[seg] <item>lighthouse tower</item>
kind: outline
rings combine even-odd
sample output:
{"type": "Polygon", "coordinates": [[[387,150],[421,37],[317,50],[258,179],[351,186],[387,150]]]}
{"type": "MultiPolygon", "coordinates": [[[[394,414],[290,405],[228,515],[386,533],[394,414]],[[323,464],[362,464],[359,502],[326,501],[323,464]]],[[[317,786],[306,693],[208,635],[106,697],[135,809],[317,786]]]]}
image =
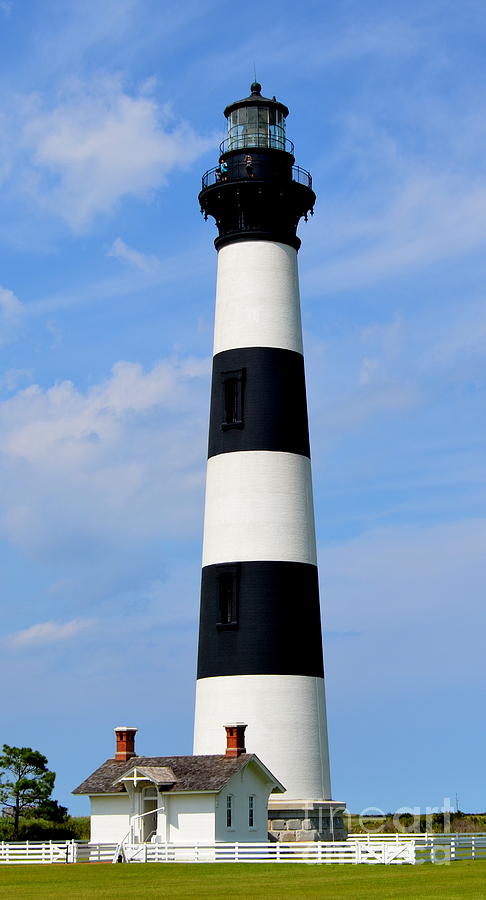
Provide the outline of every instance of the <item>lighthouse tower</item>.
{"type": "MultiPolygon", "coordinates": [[[[226,724],[246,723],[246,747],[261,759],[286,787],[286,793],[270,805],[292,811],[304,810],[299,821],[319,806],[332,811],[330,783],[315,533],[297,261],[299,220],[312,212],[315,200],[310,173],[295,165],[293,144],[286,139],[287,106],[261,95],[261,85],[254,82],[249,97],[230,104],[224,112],[228,122],[228,138],[221,144],[220,166],[205,173],[199,199],[205,217],[214,216],[217,227],[218,268],[206,494],[194,747],[194,754],[220,754],[226,724]]],[[[320,821],[319,836],[326,830],[320,821]]]]}

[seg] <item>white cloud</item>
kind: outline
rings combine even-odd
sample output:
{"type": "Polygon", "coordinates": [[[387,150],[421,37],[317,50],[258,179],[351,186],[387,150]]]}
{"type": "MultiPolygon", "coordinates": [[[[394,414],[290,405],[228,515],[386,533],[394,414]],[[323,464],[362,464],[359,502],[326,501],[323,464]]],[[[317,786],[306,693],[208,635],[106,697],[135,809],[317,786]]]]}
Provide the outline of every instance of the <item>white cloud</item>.
{"type": "MultiPolygon", "coordinates": [[[[460,255],[483,246],[486,239],[486,183],[470,184],[467,179],[459,181],[455,178],[444,176],[410,174],[409,178],[392,192],[391,199],[385,198],[380,213],[361,212],[356,206],[353,223],[337,219],[333,221],[334,246],[329,250],[326,264],[318,263],[307,273],[305,281],[310,289],[328,292],[349,289],[374,283],[406,271],[414,271],[442,259],[460,255]]],[[[328,234],[330,224],[326,222],[322,224],[328,234]]],[[[319,238],[315,234],[313,243],[319,238]]]]}
{"type": "Polygon", "coordinates": [[[145,93],[132,95],[124,90],[118,79],[100,78],[85,82],[70,82],[55,105],[48,107],[39,97],[31,99],[23,105],[23,144],[31,154],[31,164],[37,173],[35,182],[30,175],[30,191],[40,204],[61,216],[75,229],[83,228],[99,213],[109,213],[121,198],[127,196],[144,196],[165,184],[170,172],[188,166],[213,143],[213,139],[203,139],[185,122],[176,119],[168,105],[162,106],[145,93]]]}
{"type": "MultiPolygon", "coordinates": [[[[306,233],[306,247],[313,255],[313,267],[307,286],[327,292],[363,287],[403,273],[411,273],[442,260],[450,261],[482,248],[486,240],[486,167],[479,149],[483,146],[486,132],[483,99],[471,85],[463,83],[455,93],[445,95],[427,82],[426,88],[409,90],[400,83],[387,93],[376,95],[366,85],[334,119],[335,130],[321,157],[312,167],[317,184],[325,182],[326,206],[316,206],[316,225],[306,233]]],[[[434,55],[429,64],[442,70],[445,62],[434,55]]]]}
{"type": "Polygon", "coordinates": [[[24,316],[24,306],[11,290],[0,287],[0,345],[8,343],[13,339],[17,330],[22,323],[24,316]]]}
{"type": "Polygon", "coordinates": [[[16,649],[38,645],[61,642],[70,639],[85,630],[90,628],[95,624],[95,620],[91,619],[75,619],[64,623],[52,621],[36,624],[8,636],[5,640],[6,644],[16,649]]]}
{"type": "Polygon", "coordinates": [[[17,369],[13,368],[6,371],[3,376],[0,382],[9,392],[14,391],[20,384],[30,382],[32,378],[32,369],[17,369]]]}
{"type": "Polygon", "coordinates": [[[331,25],[328,17],[314,17],[311,26],[294,20],[290,30],[284,16],[274,17],[261,33],[253,30],[250,37],[229,43],[222,41],[208,49],[203,60],[199,57],[182,75],[189,86],[200,80],[203,71],[204,82],[214,86],[228,81],[227,72],[248,72],[248,60],[265,58],[265,70],[274,72],[283,71],[285,80],[290,70],[297,81],[308,75],[315,80],[323,71],[368,58],[379,59],[408,57],[416,53],[429,38],[421,34],[419,29],[396,17],[386,20],[384,15],[380,15],[379,19],[362,16],[358,22],[353,14],[353,24],[349,26],[331,25]],[[262,33],[266,36],[262,52],[262,33]]]}
{"type": "Polygon", "coordinates": [[[360,334],[361,341],[373,350],[375,355],[371,356],[367,355],[363,358],[358,379],[360,386],[367,386],[378,383],[383,383],[390,379],[391,371],[396,370],[399,359],[403,333],[403,322],[401,316],[395,315],[391,322],[377,323],[365,327],[360,334]]]}
{"type": "Polygon", "coordinates": [[[145,254],[132,248],[128,245],[118,236],[115,240],[109,250],[107,255],[115,258],[127,263],[132,266],[148,274],[155,273],[160,267],[160,262],[156,256],[145,254]]]}
{"type": "Polygon", "coordinates": [[[13,3],[8,0],[0,0],[0,12],[7,17],[11,14],[13,7],[13,3]]]}
{"type": "Polygon", "coordinates": [[[0,453],[2,457],[0,531],[22,549],[35,555],[89,557],[105,552],[107,546],[130,544],[132,552],[148,537],[168,535],[171,539],[196,532],[203,507],[196,502],[202,491],[209,361],[188,358],[163,360],[146,373],[138,363],[118,362],[109,378],[83,393],[70,382],[63,382],[45,390],[34,384],[0,403],[0,453]]]}
{"type": "MultiPolygon", "coordinates": [[[[114,276],[101,278],[70,286],[61,292],[45,296],[30,304],[29,311],[33,316],[40,316],[46,313],[54,313],[76,306],[101,302],[135,294],[147,286],[147,282],[153,285],[171,284],[186,281],[199,282],[205,275],[212,261],[207,252],[207,244],[202,241],[178,253],[160,260],[157,269],[150,273],[141,271],[135,267],[114,276]]],[[[61,336],[57,328],[52,329],[49,324],[45,327],[51,330],[54,341],[61,336]]]]}
{"type": "Polygon", "coordinates": [[[382,369],[382,363],[379,359],[367,357],[364,357],[359,375],[359,383],[364,386],[370,384],[370,382],[375,381],[379,375],[382,369]]]}

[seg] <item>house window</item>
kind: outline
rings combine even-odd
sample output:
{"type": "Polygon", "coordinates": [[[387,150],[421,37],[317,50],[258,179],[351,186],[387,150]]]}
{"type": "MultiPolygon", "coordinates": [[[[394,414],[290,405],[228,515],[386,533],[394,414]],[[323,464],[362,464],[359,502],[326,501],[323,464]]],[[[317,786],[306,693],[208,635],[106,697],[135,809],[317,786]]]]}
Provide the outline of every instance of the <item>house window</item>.
{"type": "Polygon", "coordinates": [[[233,828],[233,795],[227,795],[226,806],[226,828],[233,828]]]}
{"type": "Polygon", "coordinates": [[[243,420],[244,369],[222,373],[222,427],[224,431],[230,428],[243,428],[243,420]]]}
{"type": "Polygon", "coordinates": [[[248,799],[248,822],[249,828],[254,828],[254,821],[255,797],[251,794],[248,799]]]}
{"type": "Polygon", "coordinates": [[[238,568],[236,564],[232,566],[222,567],[218,573],[217,581],[219,617],[218,626],[228,628],[237,626],[238,622],[238,568]]]}

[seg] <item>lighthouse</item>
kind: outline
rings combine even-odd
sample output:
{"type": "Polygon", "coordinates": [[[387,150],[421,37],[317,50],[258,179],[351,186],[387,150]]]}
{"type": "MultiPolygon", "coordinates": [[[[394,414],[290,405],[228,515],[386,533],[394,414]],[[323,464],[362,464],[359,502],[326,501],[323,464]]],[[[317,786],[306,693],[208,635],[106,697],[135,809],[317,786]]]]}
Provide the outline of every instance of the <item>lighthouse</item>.
{"type": "Polygon", "coordinates": [[[271,799],[269,817],[284,831],[292,819],[295,831],[314,826],[314,837],[340,832],[342,804],[331,801],[317,562],[297,258],[301,242],[296,233],[299,221],[313,212],[315,200],[310,173],[295,165],[294,146],[286,137],[287,106],[262,96],[260,83],[253,82],[250,95],[227,106],[228,137],[221,143],[219,165],[204,174],[199,199],[204,218],[214,217],[218,232],[215,242],[218,260],[214,342],[207,469],[194,744],[194,754],[220,754],[226,724],[245,723],[247,751],[256,753],[287,789],[282,798],[271,799]]]}

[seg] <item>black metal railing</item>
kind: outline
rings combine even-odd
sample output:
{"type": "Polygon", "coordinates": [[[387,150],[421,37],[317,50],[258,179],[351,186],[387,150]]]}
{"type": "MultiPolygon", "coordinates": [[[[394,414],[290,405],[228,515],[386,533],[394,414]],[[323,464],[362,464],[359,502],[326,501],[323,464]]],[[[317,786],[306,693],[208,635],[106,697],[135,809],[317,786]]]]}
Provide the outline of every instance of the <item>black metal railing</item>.
{"type": "Polygon", "coordinates": [[[263,132],[257,132],[238,136],[231,136],[222,141],[220,145],[220,153],[223,154],[233,150],[241,150],[261,148],[268,149],[274,149],[286,152],[294,156],[294,146],[293,142],[278,135],[274,135],[263,132]]]}
{"type": "Polygon", "coordinates": [[[312,178],[311,173],[299,166],[292,166],[292,180],[304,185],[312,189],[312,178]]]}
{"type": "MultiPolygon", "coordinates": [[[[202,188],[204,189],[216,184],[223,184],[229,182],[239,181],[258,180],[260,176],[266,180],[272,180],[272,176],[268,172],[268,167],[259,177],[258,165],[254,165],[249,167],[243,162],[239,162],[229,167],[227,172],[222,172],[220,166],[207,170],[202,177],[202,188]]],[[[308,171],[299,166],[292,166],[292,181],[296,182],[312,189],[312,176],[308,171]]],[[[280,178],[281,174],[274,176],[280,178]]]]}

